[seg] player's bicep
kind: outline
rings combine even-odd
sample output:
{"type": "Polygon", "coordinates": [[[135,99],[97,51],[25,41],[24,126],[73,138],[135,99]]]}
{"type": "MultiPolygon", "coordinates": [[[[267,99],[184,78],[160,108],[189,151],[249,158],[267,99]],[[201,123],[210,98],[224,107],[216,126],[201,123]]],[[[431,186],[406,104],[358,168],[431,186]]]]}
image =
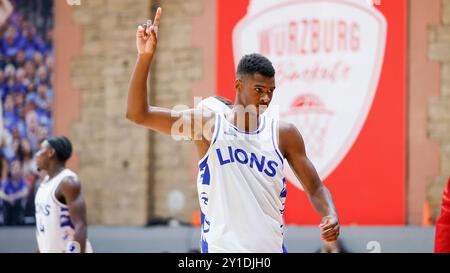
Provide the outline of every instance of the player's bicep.
{"type": "Polygon", "coordinates": [[[82,194],[80,182],[71,177],[66,179],[61,186],[61,193],[65,200],[69,211],[69,214],[74,225],[76,226],[80,224],[85,226],[86,222],[86,206],[84,198],[82,194]]]}
{"type": "Polygon", "coordinates": [[[303,138],[297,128],[293,125],[289,125],[280,136],[280,138],[284,144],[285,156],[294,173],[302,184],[303,187],[307,193],[313,193],[322,184],[316,170],[309,158],[307,157],[306,152],[305,146],[303,138]]]}

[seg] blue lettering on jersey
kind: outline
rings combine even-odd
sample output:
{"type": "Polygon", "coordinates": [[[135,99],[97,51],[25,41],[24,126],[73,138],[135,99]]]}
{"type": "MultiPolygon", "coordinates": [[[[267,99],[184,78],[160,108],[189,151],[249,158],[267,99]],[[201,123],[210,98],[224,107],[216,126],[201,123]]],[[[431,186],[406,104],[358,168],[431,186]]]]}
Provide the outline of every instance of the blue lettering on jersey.
{"type": "Polygon", "coordinates": [[[262,172],[265,164],[264,165],[266,158],[265,156],[262,156],[261,161],[260,160],[259,162],[257,157],[253,152],[251,155],[250,163],[250,167],[253,168],[253,166],[255,163],[257,167],[259,172],[262,172]]]}
{"type": "Polygon", "coordinates": [[[42,214],[46,216],[49,216],[50,215],[50,211],[51,207],[50,205],[42,204],[38,203],[37,205],[36,203],[36,209],[35,207],[36,213],[37,214],[42,214]]]}
{"type": "Polygon", "coordinates": [[[219,159],[220,165],[225,165],[231,162],[231,160],[227,159],[229,160],[224,160],[222,156],[222,154],[220,150],[220,149],[215,150],[217,151],[218,159],[219,159]]]}
{"type": "Polygon", "coordinates": [[[230,156],[230,160],[233,164],[235,161],[235,160],[233,156],[233,152],[232,147],[230,147],[229,145],[228,150],[230,156]]]}
{"type": "Polygon", "coordinates": [[[274,161],[269,161],[268,164],[268,168],[272,171],[270,172],[269,173],[267,169],[264,170],[264,174],[265,173],[270,177],[274,177],[276,175],[276,171],[275,167],[278,167],[278,163],[274,161]],[[273,166],[274,165],[276,166],[273,166]]]}
{"type": "Polygon", "coordinates": [[[244,164],[244,165],[248,163],[248,156],[246,152],[244,150],[240,149],[236,149],[235,151],[235,155],[236,159],[239,163],[244,164]]]}
{"type": "Polygon", "coordinates": [[[259,159],[255,153],[249,153],[242,149],[238,149],[232,150],[234,149],[230,146],[227,147],[228,153],[223,153],[221,149],[217,147],[216,151],[219,162],[221,166],[235,162],[237,162],[243,165],[249,165],[250,168],[255,169],[261,173],[263,172],[270,177],[274,177],[277,173],[276,167],[280,166],[276,161],[272,160],[268,160],[264,155],[259,159]]]}

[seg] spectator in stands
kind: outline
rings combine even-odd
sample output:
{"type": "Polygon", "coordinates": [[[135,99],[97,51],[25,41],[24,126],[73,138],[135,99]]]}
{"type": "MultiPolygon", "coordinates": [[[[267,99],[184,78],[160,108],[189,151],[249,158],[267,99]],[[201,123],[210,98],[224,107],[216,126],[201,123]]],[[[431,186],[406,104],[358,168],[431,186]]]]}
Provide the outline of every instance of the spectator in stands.
{"type": "Polygon", "coordinates": [[[12,94],[8,94],[7,96],[6,94],[5,100],[3,106],[3,119],[4,127],[7,129],[11,130],[16,122],[17,122],[17,118],[18,118],[14,110],[14,103],[13,99],[12,94]]]}
{"type": "MultiPolygon", "coordinates": [[[[52,0],[0,0],[0,23],[4,22],[0,27],[0,98],[2,103],[0,112],[3,116],[3,127],[5,128],[0,136],[0,164],[1,170],[0,189],[4,189],[5,182],[10,183],[13,171],[10,167],[20,164],[22,174],[19,174],[31,190],[33,188],[38,175],[33,165],[32,155],[38,150],[40,141],[47,138],[52,132],[52,113],[54,58],[53,41],[52,0]],[[9,17],[3,19],[3,14],[9,17]]],[[[2,191],[3,195],[7,200],[1,203],[10,203],[10,197],[2,191]]],[[[34,199],[30,195],[29,200],[34,199]]]]}
{"type": "Polygon", "coordinates": [[[11,163],[10,170],[11,168],[11,173],[7,180],[2,182],[2,188],[0,191],[0,197],[3,201],[3,211],[4,223],[7,225],[16,225],[23,224],[23,215],[25,207],[25,203],[29,193],[28,186],[21,174],[21,165],[20,161],[16,160],[11,163]]]}
{"type": "Polygon", "coordinates": [[[27,183],[27,184],[31,186],[37,179],[39,175],[35,162],[33,160],[33,155],[31,149],[30,143],[29,143],[28,139],[22,137],[18,152],[18,159],[22,162],[22,173],[23,177],[27,183]]]}

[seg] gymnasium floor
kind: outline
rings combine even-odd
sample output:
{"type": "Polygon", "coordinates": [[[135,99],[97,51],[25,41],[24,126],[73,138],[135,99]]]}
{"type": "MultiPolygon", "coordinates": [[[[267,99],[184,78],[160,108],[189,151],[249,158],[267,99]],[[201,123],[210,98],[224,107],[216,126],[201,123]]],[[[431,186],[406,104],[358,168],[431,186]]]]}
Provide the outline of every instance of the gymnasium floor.
{"type": "MultiPolygon", "coordinates": [[[[137,227],[117,227],[89,226],[89,238],[96,252],[105,253],[158,253],[162,252],[183,253],[198,250],[200,234],[200,228],[183,226],[175,227],[162,226],[141,228],[137,227]]],[[[368,253],[377,247],[383,253],[432,253],[434,245],[434,227],[426,228],[414,226],[400,227],[374,227],[344,226],[341,231],[341,241],[344,247],[349,252],[368,253]]],[[[316,252],[321,246],[318,227],[310,226],[306,227],[288,226],[285,236],[285,243],[289,253],[307,253],[316,252]]],[[[34,252],[36,248],[34,233],[34,227],[16,227],[12,228],[0,227],[0,253],[9,252],[34,252]]]]}

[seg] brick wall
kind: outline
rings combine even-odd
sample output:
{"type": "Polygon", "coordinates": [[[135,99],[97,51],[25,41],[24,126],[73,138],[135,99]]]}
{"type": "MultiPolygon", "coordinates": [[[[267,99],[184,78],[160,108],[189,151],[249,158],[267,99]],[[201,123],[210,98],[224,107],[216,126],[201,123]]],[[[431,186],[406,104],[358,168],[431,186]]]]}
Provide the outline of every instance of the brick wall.
{"type": "Polygon", "coordinates": [[[80,118],[72,128],[72,138],[79,157],[79,171],[87,201],[89,222],[96,224],[123,225],[141,225],[146,223],[148,217],[149,187],[150,133],[133,125],[125,119],[126,102],[128,83],[136,57],[135,40],[135,29],[138,23],[147,18],[150,12],[150,2],[142,1],[107,0],[82,1],[82,5],[73,7],[73,20],[81,29],[82,50],[80,55],[73,58],[71,66],[71,83],[79,90],[81,98],[80,118]]]}
{"type": "MultiPolygon", "coordinates": [[[[194,46],[193,41],[194,31],[202,31],[194,29],[193,21],[204,13],[205,0],[173,0],[169,1],[159,1],[163,10],[161,25],[159,31],[159,42],[155,61],[152,69],[153,75],[151,79],[151,90],[154,90],[150,99],[153,105],[171,108],[178,104],[192,106],[194,94],[193,85],[202,78],[203,69],[202,64],[203,52],[201,48],[194,46]]],[[[153,177],[152,181],[153,193],[152,197],[154,217],[165,218],[171,217],[183,221],[190,221],[192,213],[198,209],[196,186],[193,176],[192,165],[193,144],[189,142],[175,141],[169,136],[152,133],[152,143],[154,148],[152,152],[153,177]]],[[[154,6],[158,4],[155,0],[154,6]]]]}
{"type": "Polygon", "coordinates": [[[427,192],[427,196],[430,202],[434,216],[439,215],[443,189],[450,175],[450,0],[441,0],[441,25],[429,28],[429,59],[440,63],[441,69],[441,89],[440,96],[429,98],[428,131],[430,138],[440,143],[440,175],[433,178],[429,181],[427,192]]]}
{"type": "Polygon", "coordinates": [[[133,124],[125,119],[127,92],[129,80],[136,60],[135,31],[137,24],[145,22],[158,6],[163,7],[163,18],[160,26],[158,50],[152,68],[149,83],[151,105],[171,108],[177,104],[192,106],[195,94],[213,94],[214,81],[203,79],[212,72],[204,73],[204,67],[214,67],[209,59],[205,61],[204,54],[212,54],[208,48],[215,48],[210,43],[216,41],[210,25],[214,25],[214,0],[172,0],[168,1],[148,0],[87,0],[76,6],[70,7],[72,20],[81,32],[81,52],[70,60],[70,82],[80,94],[80,117],[73,123],[70,134],[76,150],[78,171],[82,181],[88,208],[89,224],[122,225],[143,225],[153,218],[175,218],[182,221],[190,221],[192,213],[198,209],[195,179],[196,158],[193,154],[193,144],[185,142],[176,142],[168,136],[154,133],[133,124]],[[199,29],[194,26],[205,27],[199,29]]]}

